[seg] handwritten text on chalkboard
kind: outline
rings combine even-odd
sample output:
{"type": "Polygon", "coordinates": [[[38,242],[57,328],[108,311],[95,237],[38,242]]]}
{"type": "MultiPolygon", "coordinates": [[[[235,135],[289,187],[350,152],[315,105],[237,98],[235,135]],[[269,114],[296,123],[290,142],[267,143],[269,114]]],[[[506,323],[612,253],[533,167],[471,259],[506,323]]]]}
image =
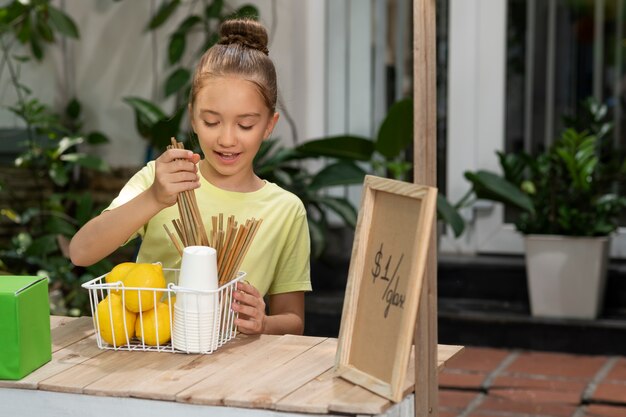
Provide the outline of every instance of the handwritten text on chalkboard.
{"type": "Polygon", "coordinates": [[[384,311],[384,317],[387,318],[391,306],[402,309],[405,301],[405,294],[398,292],[398,285],[401,278],[398,272],[404,256],[402,252],[399,258],[394,265],[393,256],[389,255],[385,262],[383,251],[383,243],[381,243],[379,249],[376,253],[374,260],[374,265],[371,270],[372,276],[372,283],[377,286],[377,278],[380,287],[384,287],[381,298],[387,304],[384,311]],[[389,277],[390,266],[394,272],[389,277]],[[386,266],[381,267],[382,263],[386,266]]]}

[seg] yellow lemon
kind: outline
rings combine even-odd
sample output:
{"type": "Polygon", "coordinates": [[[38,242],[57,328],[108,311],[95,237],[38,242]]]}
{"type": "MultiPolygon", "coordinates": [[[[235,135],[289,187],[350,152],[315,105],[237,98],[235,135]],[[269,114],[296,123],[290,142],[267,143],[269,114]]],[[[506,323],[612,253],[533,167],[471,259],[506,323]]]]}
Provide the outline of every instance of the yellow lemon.
{"type": "Polygon", "coordinates": [[[136,314],[125,309],[122,304],[122,299],[120,295],[111,292],[107,297],[100,302],[97,307],[98,322],[101,338],[109,344],[117,346],[127,344],[134,335],[135,331],[136,314]],[[126,332],[124,329],[124,319],[126,322],[126,332]]]}
{"type": "Polygon", "coordinates": [[[129,310],[136,313],[152,309],[157,301],[161,298],[161,291],[152,291],[149,289],[161,289],[166,287],[166,283],[162,268],[160,264],[141,263],[137,263],[134,268],[129,270],[126,277],[123,282],[126,288],[131,287],[143,288],[140,290],[131,290],[125,289],[125,307],[129,310]]]}
{"type": "MultiPolygon", "coordinates": [[[[115,283],[119,281],[123,282],[127,275],[130,270],[137,265],[133,262],[125,262],[115,266],[105,277],[105,283],[115,283]]],[[[119,294],[121,290],[112,290],[112,292],[119,294]]]]}
{"type": "Polygon", "coordinates": [[[137,320],[135,326],[136,335],[141,341],[147,345],[156,346],[158,341],[158,345],[163,345],[169,341],[171,337],[171,330],[169,304],[165,303],[159,302],[155,308],[142,312],[141,316],[141,320],[137,320]],[[158,338],[157,335],[157,329],[158,331],[158,338]]]}

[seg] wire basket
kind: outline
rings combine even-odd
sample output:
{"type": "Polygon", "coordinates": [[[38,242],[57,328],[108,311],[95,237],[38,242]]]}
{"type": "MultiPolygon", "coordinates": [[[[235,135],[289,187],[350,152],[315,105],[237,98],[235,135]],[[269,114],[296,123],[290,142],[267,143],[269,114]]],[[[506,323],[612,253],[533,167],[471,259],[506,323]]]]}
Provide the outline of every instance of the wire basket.
{"type": "Polygon", "coordinates": [[[106,274],[85,283],[81,287],[88,289],[93,322],[99,349],[149,351],[187,353],[211,353],[236,336],[236,327],[233,323],[238,314],[231,309],[236,284],[245,278],[246,273],[241,270],[234,279],[215,290],[198,290],[177,286],[179,269],[163,268],[163,271],[173,273],[175,282],[161,289],[134,287],[125,287],[123,282],[105,283],[106,274]],[[139,313],[133,313],[126,308],[129,296],[136,297],[139,303],[139,313]],[[142,303],[150,307],[142,310],[142,303]]]}

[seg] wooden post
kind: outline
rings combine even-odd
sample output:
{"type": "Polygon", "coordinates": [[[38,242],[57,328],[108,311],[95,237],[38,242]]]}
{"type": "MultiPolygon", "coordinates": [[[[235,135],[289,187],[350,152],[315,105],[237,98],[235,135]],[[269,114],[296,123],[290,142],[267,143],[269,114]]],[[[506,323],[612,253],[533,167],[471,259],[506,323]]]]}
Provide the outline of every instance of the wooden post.
{"type": "MultiPolygon", "coordinates": [[[[414,0],[414,46],[414,183],[436,187],[436,159],[437,155],[436,128],[436,0],[414,0]]],[[[415,399],[415,416],[420,417],[438,417],[437,331],[437,230],[435,217],[430,238],[429,252],[427,259],[414,339],[416,352],[415,399]]]]}

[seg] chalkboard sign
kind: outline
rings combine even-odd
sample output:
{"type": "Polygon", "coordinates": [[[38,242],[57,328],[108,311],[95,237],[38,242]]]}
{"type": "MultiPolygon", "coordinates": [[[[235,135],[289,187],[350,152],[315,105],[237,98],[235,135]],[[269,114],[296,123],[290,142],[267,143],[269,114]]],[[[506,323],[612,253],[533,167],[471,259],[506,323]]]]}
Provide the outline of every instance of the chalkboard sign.
{"type": "Polygon", "coordinates": [[[342,316],[335,370],[336,374],[396,402],[401,400],[412,343],[431,229],[435,212],[437,192],[435,188],[366,175],[354,241],[342,316]]]}

